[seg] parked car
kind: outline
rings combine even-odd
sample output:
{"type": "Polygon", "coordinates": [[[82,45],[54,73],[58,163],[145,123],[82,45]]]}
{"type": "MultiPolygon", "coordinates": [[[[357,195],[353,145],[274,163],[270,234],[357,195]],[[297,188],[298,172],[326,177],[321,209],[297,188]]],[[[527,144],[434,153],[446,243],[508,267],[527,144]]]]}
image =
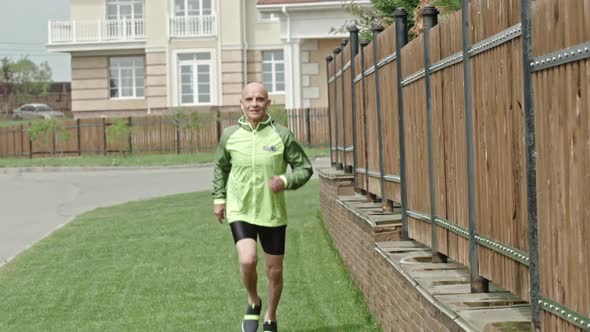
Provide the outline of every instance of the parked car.
{"type": "Polygon", "coordinates": [[[62,118],[64,117],[64,113],[57,111],[52,110],[51,107],[45,104],[25,104],[13,111],[13,117],[17,119],[41,119],[62,118]]]}

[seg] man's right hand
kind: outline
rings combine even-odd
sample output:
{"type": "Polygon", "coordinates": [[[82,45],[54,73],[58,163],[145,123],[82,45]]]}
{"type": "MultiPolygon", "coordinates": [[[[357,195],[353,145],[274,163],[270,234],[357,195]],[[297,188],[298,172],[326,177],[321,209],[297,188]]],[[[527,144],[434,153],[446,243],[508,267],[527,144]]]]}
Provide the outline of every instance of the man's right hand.
{"type": "Polygon", "coordinates": [[[226,204],[214,204],[214,213],[218,220],[221,225],[226,216],[225,213],[226,204]]]}

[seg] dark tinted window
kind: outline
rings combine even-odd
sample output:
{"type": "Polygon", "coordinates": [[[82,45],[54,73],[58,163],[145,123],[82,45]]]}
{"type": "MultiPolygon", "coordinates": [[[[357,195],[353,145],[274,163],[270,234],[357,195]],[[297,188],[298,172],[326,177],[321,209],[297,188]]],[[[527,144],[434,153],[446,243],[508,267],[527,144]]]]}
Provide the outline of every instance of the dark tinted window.
{"type": "Polygon", "coordinates": [[[38,106],[36,109],[37,112],[46,112],[51,111],[51,107],[50,109],[49,107],[45,105],[40,105],[42,106],[38,106]]]}

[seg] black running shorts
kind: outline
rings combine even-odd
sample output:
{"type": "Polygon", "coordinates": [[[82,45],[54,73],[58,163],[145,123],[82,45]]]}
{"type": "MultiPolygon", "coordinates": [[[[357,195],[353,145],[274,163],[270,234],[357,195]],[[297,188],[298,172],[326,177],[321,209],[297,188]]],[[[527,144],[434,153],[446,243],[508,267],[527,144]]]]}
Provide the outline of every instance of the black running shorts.
{"type": "Polygon", "coordinates": [[[242,221],[233,221],[230,225],[235,244],[240,240],[246,238],[250,238],[255,240],[259,237],[264,252],[271,255],[284,255],[285,247],[286,229],[286,225],[274,227],[270,227],[255,225],[242,221]]]}

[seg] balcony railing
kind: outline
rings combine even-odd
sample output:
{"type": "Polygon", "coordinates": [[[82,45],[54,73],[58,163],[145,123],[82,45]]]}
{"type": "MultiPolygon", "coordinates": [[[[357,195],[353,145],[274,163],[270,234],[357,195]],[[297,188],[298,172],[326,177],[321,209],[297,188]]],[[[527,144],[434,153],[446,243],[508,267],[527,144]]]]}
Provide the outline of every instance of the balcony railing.
{"type": "Polygon", "coordinates": [[[170,31],[171,37],[204,37],[215,36],[217,32],[216,29],[216,16],[176,16],[170,18],[170,31]]]}
{"type": "Polygon", "coordinates": [[[143,19],[122,19],[118,20],[77,21],[57,22],[59,21],[49,22],[49,29],[48,44],[54,44],[92,43],[101,42],[136,41],[145,39],[145,25],[143,19]]]}

